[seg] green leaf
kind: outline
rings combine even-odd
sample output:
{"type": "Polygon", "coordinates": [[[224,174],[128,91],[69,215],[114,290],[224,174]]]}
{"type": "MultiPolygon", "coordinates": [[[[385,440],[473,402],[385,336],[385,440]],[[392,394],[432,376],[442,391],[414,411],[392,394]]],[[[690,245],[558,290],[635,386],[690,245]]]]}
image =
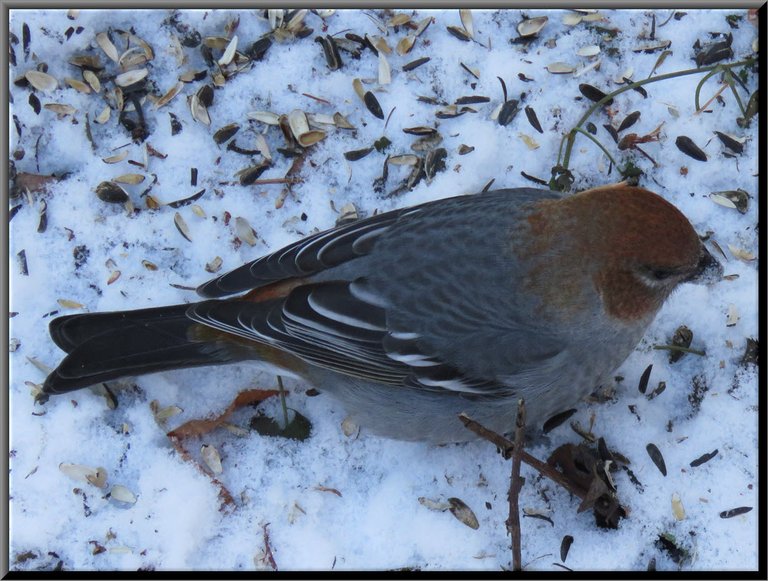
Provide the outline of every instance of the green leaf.
{"type": "Polygon", "coordinates": [[[283,428],[274,419],[264,415],[259,415],[252,417],[249,424],[251,429],[263,436],[280,437],[303,441],[310,437],[311,429],[311,422],[304,416],[293,409],[294,413],[293,419],[283,428]]]}

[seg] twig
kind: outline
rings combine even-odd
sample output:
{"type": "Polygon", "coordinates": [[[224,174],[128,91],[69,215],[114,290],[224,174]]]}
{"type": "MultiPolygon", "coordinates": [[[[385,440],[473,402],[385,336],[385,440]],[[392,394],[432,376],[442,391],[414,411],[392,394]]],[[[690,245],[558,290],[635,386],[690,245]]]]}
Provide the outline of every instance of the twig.
{"type": "Polygon", "coordinates": [[[236,508],[237,506],[234,499],[231,494],[221,481],[204,470],[200,464],[194,460],[189,452],[182,443],[182,439],[169,433],[168,436],[170,441],[174,448],[179,454],[183,460],[192,464],[202,473],[209,477],[212,483],[216,485],[219,489],[219,497],[222,503],[220,509],[222,511],[227,507],[236,508]]]}
{"type": "Polygon", "coordinates": [[[268,527],[269,523],[265,523],[262,528],[263,528],[264,541],[265,549],[265,557],[268,562],[270,566],[274,571],[279,571],[272,552],[269,538],[268,527]]]}
{"type": "MultiPolygon", "coordinates": [[[[563,487],[570,493],[582,500],[585,498],[584,492],[576,488],[558,471],[552,466],[538,459],[522,449],[521,454],[521,460],[536,470],[542,475],[563,487]]],[[[460,413],[459,418],[467,428],[482,438],[496,445],[501,451],[505,459],[510,459],[515,446],[513,442],[501,435],[486,428],[474,420],[464,413],[460,413]]]]}
{"type": "Polygon", "coordinates": [[[521,534],[519,512],[519,496],[522,485],[522,480],[520,476],[520,469],[523,450],[523,440],[525,428],[525,405],[523,399],[519,399],[516,421],[514,448],[512,456],[512,463],[510,487],[508,495],[509,505],[509,517],[506,523],[507,529],[511,536],[512,561],[513,571],[522,571],[521,544],[521,534]]]}
{"type": "Polygon", "coordinates": [[[729,87],[728,83],[723,83],[717,92],[703,105],[699,109],[695,111],[694,115],[697,115],[706,109],[725,89],[729,87]]]}

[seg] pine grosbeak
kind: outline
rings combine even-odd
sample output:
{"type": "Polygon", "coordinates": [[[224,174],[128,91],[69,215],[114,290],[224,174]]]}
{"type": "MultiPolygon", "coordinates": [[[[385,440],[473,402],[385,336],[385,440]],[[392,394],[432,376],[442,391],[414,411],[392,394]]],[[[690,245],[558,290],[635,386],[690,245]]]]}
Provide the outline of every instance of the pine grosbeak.
{"type": "Polygon", "coordinates": [[[714,280],[723,273],[683,214],[660,196],[636,187],[615,184],[567,196],[530,188],[510,189],[444,199],[377,215],[310,236],[201,285],[197,292],[210,301],[132,311],[70,315],[51,321],[51,337],[68,355],[46,380],[43,394],[62,393],[119,377],[186,367],[253,361],[306,380],[340,398],[356,423],[373,432],[398,439],[455,442],[474,438],[457,417],[462,412],[501,434],[513,430],[517,399],[525,398],[529,429],[540,428],[545,419],[578,403],[611,375],[636,346],[663,303],[681,282],[714,280]]]}

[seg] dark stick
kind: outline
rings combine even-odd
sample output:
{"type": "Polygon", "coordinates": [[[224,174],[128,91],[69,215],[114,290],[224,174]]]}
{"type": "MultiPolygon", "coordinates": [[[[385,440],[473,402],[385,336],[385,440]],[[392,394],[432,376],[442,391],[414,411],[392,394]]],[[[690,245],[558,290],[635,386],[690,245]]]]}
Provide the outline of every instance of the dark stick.
{"type": "Polygon", "coordinates": [[[508,494],[509,506],[509,517],[506,523],[507,529],[511,536],[512,561],[513,571],[522,571],[521,548],[521,535],[519,511],[519,496],[522,485],[522,480],[520,476],[521,461],[523,452],[523,440],[525,428],[525,405],[523,399],[519,399],[516,421],[514,448],[512,455],[512,463],[510,487],[508,494]]]}
{"type": "MultiPolygon", "coordinates": [[[[540,460],[526,452],[522,450],[521,455],[522,461],[536,470],[541,474],[558,484],[572,494],[583,500],[586,496],[583,492],[573,487],[567,479],[552,466],[540,460]]],[[[515,447],[514,443],[508,439],[486,428],[462,412],[458,417],[466,427],[482,438],[496,445],[501,451],[505,459],[509,459],[515,447]]]]}

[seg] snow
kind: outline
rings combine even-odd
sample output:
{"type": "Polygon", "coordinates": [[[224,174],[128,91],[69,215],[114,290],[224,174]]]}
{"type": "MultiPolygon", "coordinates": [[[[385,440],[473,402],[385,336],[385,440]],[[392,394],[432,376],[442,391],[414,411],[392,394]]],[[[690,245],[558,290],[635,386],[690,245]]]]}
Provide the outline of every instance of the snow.
{"type": "MultiPolygon", "coordinates": [[[[655,74],[694,68],[694,41],[711,42],[711,31],[733,34],[734,61],[750,57],[757,32],[744,10],[688,10],[678,21],[669,10],[605,10],[600,25],[620,32],[610,41],[586,22],[570,27],[561,21],[570,11],[473,10],[476,42],[462,43],[445,30],[461,23],[458,10],[412,11],[413,22],[435,17],[409,55],[389,54],[393,83],[376,91],[377,60],[368,49],[358,61],[342,50],[343,68],[330,72],[315,37],[321,34],[382,34],[375,22],[390,19],[383,11],[339,10],[330,15],[306,14],[310,37],[273,44],[264,58],[216,89],[209,128],[192,120],[186,98],[211,79],[187,85],[166,107],[143,106],[151,133],[147,141],[167,158],[150,157],[148,172],[126,161],[107,166],[101,159],[127,149],[129,160],[143,161],[143,150],[113,116],[102,126],[93,122],[104,107],[105,76],[100,95],[78,93],[63,81],[80,73],[66,61],[74,54],[95,54],[108,63],[94,39],[100,31],[131,28],[154,48],[155,59],[146,66],[159,96],[173,87],[180,73],[207,68],[198,47],[175,51],[169,10],[82,10],[73,21],[64,10],[12,10],[10,28],[17,38],[11,81],[44,61],[60,87],[50,94],[36,93],[42,103],[68,103],[77,109],[73,119],[43,108],[38,116],[28,102],[31,90],[11,83],[10,151],[25,150],[16,171],[69,177],[10,205],[24,204],[10,223],[10,336],[21,344],[10,356],[10,567],[19,570],[51,569],[60,561],[65,570],[269,569],[264,532],[279,570],[498,570],[510,567],[511,557],[505,526],[510,467],[486,441],[438,447],[343,433],[344,409],[327,395],[308,397],[309,385],[286,379],[289,405],[312,420],[312,436],[304,442],[249,434],[241,438],[222,428],[186,443],[196,460],[200,443],[214,444],[223,458],[222,482],[238,505],[222,511],[216,483],[196,465],[175,452],[165,434],[186,421],[220,414],[244,388],[275,388],[275,377],[245,365],[169,372],[140,377],[118,393],[119,407],[109,410],[104,398],[87,389],[35,406],[29,388],[45,378],[28,357],[54,367],[63,355],[46,333],[50,315],[159,306],[196,300],[194,293],[170,285],[194,287],[211,277],[204,265],[220,255],[223,272],[334,223],[341,207],[352,202],[363,215],[482,189],[492,179],[494,187],[532,187],[520,172],[548,180],[563,136],[591,106],[577,91],[580,82],[615,91],[614,77],[632,67],[635,80],[647,77],[660,55],[631,51],[647,43],[655,13],[657,39],[672,39],[671,52],[655,74]],[[250,149],[265,125],[246,119],[249,111],[289,112],[344,113],[357,131],[328,128],[328,138],[311,148],[291,194],[276,208],[283,185],[240,186],[234,174],[254,162],[213,142],[212,132],[229,123],[240,123],[237,144],[250,149]],[[383,135],[392,141],[387,154],[410,153],[414,139],[401,128],[434,124],[436,106],[416,101],[419,94],[448,102],[473,93],[492,98],[461,117],[438,121],[448,154],[446,170],[391,198],[372,190],[386,157],[375,151],[360,161],[346,162],[342,152],[367,147],[383,135]],[[127,189],[138,214],[99,200],[93,192],[98,183],[126,173],[142,173],[151,179],[127,189]],[[497,75],[505,80],[510,97],[534,108],[545,132],[535,132],[522,111],[506,128],[489,118],[503,98],[497,75]],[[557,60],[581,66],[593,60],[575,55],[579,47],[601,44],[601,66],[579,77],[549,74],[544,67],[557,60]],[[140,194],[157,175],[151,194],[165,204],[205,189],[202,218],[189,206],[149,210],[140,194]],[[481,526],[471,530],[448,512],[430,510],[418,498],[440,503],[457,496],[472,508],[481,526]],[[106,489],[74,479],[60,470],[62,462],[105,468],[108,476],[106,489]],[[510,43],[523,15],[550,17],[539,37],[528,45],[510,43]],[[389,124],[371,116],[352,88],[353,77],[375,91],[389,124]],[[235,245],[234,221],[244,216],[257,232],[256,246],[235,245]],[[152,401],[183,409],[160,428],[149,407],[152,401]],[[113,484],[125,485],[139,500],[127,506],[107,497],[113,484]],[[177,211],[190,227],[191,243],[182,237],[173,223],[177,211]],[[48,229],[37,233],[39,202],[47,201],[48,229]],[[72,252],[81,245],[90,251],[86,262],[76,270],[72,252]],[[432,59],[409,74],[401,66],[424,55],[432,59]],[[183,123],[182,133],[171,135],[169,111],[183,123]],[[25,249],[29,275],[21,275],[17,254],[25,249]],[[24,56],[22,25],[30,30],[30,56],[24,56]],[[83,304],[83,310],[62,307],[59,298],[83,304]],[[730,13],[742,17],[733,30],[725,20],[730,13]],[[520,135],[524,133],[540,145],[529,150],[520,135]],[[87,113],[95,147],[84,135],[87,113]],[[461,143],[476,148],[466,156],[457,154],[461,143]],[[198,168],[198,185],[190,186],[191,167],[198,168]],[[458,62],[481,71],[477,81],[458,62]],[[121,277],[106,284],[115,269],[121,277]]],[[[757,337],[757,262],[737,259],[729,245],[757,255],[757,122],[744,130],[735,125],[739,110],[729,89],[703,113],[695,114],[694,94],[700,73],[647,85],[648,99],[631,90],[615,98],[613,126],[635,109],[643,114],[631,131],[643,136],[661,125],[660,141],[640,145],[659,165],[636,153],[618,150],[601,125],[610,121],[604,111],[593,115],[598,138],[617,160],[631,160],[644,171],[640,184],[676,203],[702,235],[708,231],[726,254],[725,273],[739,276],[711,287],[685,285],[670,299],[630,358],[618,370],[617,397],[605,403],[583,403],[572,418],[605,438],[610,447],[628,457],[642,490],[622,470],[614,474],[622,504],[631,509],[616,531],[597,529],[590,511],[577,514],[578,501],[524,465],[520,507],[544,512],[552,520],[521,518],[525,570],[559,570],[561,539],[572,534],[574,541],[564,565],[576,570],[645,570],[653,558],[659,570],[752,570],[758,567],[757,370],[739,363],[749,337],[757,337]],[[707,356],[688,355],[673,365],[654,345],[667,344],[681,323],[694,330],[693,347],[707,356]],[[746,215],[711,202],[709,193],[741,188],[751,195],[746,215]],[[727,158],[714,130],[747,137],[742,156],[727,158]],[[690,556],[679,564],[655,544],[661,533],[671,534],[690,556]],[[688,135],[710,158],[705,164],[688,157],[674,145],[678,135],[688,135]],[[641,373],[653,363],[649,392],[664,380],[667,390],[650,401],[636,389],[641,373]],[[661,449],[669,472],[663,477],[645,452],[649,442],[661,449]],[[698,410],[689,402],[694,375],[707,385],[698,410]],[[744,505],[754,510],[725,520],[719,512],[744,505]],[[680,495],[686,518],[674,519],[672,494],[680,495]],[[689,462],[717,448],[718,456],[694,469],[689,462]],[[730,304],[740,313],[737,324],[725,327],[730,304]]],[[[269,31],[269,23],[258,10],[180,11],[178,20],[206,36],[225,36],[225,26],[237,18],[240,49],[269,31]]],[[[585,136],[578,136],[571,160],[576,190],[619,181],[607,158],[585,136]]],[[[527,450],[544,460],[558,445],[582,439],[565,424],[527,450]]],[[[293,162],[275,150],[283,144],[277,127],[265,132],[275,163],[260,179],[283,178],[293,162]]],[[[392,192],[409,171],[392,165],[385,192],[392,192]]],[[[759,79],[751,72],[739,93],[745,104],[759,79]]],[[[251,408],[235,412],[229,422],[247,428],[251,408]]],[[[715,76],[702,88],[702,105],[719,89],[715,76]]],[[[407,31],[402,27],[386,31],[391,48],[407,31]]],[[[279,403],[269,400],[260,407],[279,417],[279,403]]]]}

